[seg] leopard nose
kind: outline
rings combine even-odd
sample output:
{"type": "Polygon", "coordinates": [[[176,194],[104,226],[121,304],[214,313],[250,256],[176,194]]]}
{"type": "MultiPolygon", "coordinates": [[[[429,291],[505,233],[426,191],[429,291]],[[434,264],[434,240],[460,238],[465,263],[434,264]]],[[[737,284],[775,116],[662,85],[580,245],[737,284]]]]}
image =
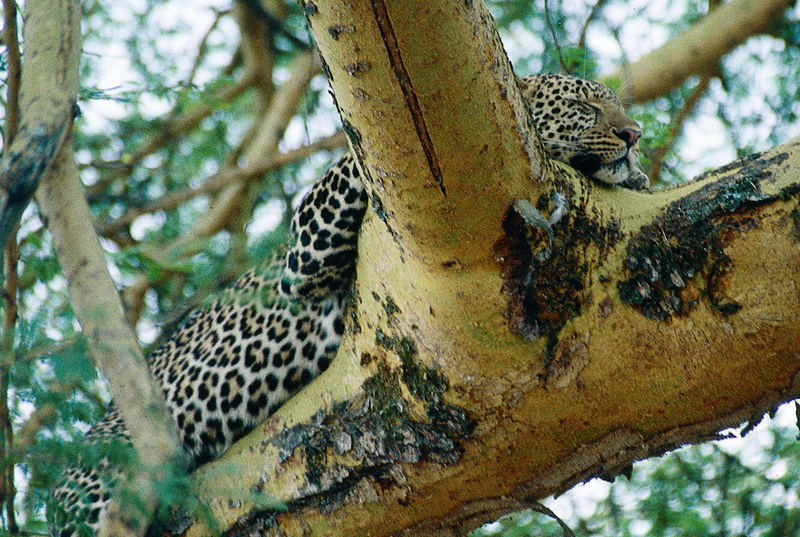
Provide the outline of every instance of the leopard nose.
{"type": "Polygon", "coordinates": [[[620,130],[614,130],[614,134],[618,137],[624,141],[629,148],[633,146],[642,135],[642,131],[638,129],[624,128],[620,130]]]}

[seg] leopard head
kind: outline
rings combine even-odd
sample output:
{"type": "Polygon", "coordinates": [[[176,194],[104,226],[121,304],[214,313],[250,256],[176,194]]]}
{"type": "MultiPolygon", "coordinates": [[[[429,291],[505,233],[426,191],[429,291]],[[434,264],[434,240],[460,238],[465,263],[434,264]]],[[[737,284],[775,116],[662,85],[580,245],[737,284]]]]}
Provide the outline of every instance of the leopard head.
{"type": "Polygon", "coordinates": [[[639,142],[642,132],[640,126],[626,114],[619,99],[611,89],[599,83],[565,75],[553,74],[544,74],[527,77],[518,81],[530,108],[535,126],[550,157],[570,165],[587,176],[607,184],[621,184],[631,188],[648,189],[648,178],[638,167],[639,142]]]}

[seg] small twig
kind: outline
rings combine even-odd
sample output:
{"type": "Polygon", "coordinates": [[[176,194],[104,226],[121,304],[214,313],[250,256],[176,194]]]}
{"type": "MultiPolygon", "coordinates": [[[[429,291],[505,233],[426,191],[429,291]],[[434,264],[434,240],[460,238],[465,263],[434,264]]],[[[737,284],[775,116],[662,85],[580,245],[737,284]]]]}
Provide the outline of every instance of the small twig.
{"type": "Polygon", "coordinates": [[[213,22],[204,35],[198,47],[198,51],[187,79],[186,85],[190,87],[193,85],[196,74],[202,61],[206,54],[208,47],[208,41],[211,34],[216,28],[224,15],[228,14],[231,10],[215,10],[216,16],[213,22]]]}
{"type": "Polygon", "coordinates": [[[554,42],[559,59],[560,64],[564,72],[568,74],[571,72],[566,65],[559,42],[558,38],[555,31],[551,18],[549,9],[548,0],[544,0],[544,6],[546,22],[554,42]]]}
{"type": "Polygon", "coordinates": [[[18,529],[14,504],[16,492],[14,480],[15,468],[15,462],[13,452],[14,434],[11,423],[8,405],[8,398],[10,382],[9,375],[10,369],[13,364],[14,333],[18,315],[18,305],[17,300],[19,281],[17,267],[20,253],[17,238],[18,224],[12,230],[3,256],[4,264],[4,293],[5,303],[3,323],[0,371],[0,426],[3,435],[2,456],[3,465],[0,469],[1,477],[0,495],[5,506],[8,528],[13,535],[18,529]]]}
{"type": "MultiPolygon", "coordinates": [[[[125,161],[100,161],[93,163],[93,167],[110,169],[108,175],[87,189],[87,196],[91,198],[100,194],[115,180],[127,176],[132,168],[148,155],[152,154],[172,140],[193,129],[214,112],[219,107],[202,104],[180,116],[175,109],[167,116],[158,132],[146,140],[135,150],[125,157],[125,161]]],[[[214,95],[208,99],[214,103],[229,103],[240,96],[253,85],[252,77],[247,77],[231,86],[223,87],[214,95]]]]}
{"type": "Polygon", "coordinates": [[[253,15],[267,24],[267,25],[274,34],[283,36],[302,50],[310,50],[311,48],[309,44],[294,35],[285,28],[281,21],[266,10],[260,1],[256,0],[239,0],[253,15]]]}
{"type": "Polygon", "coordinates": [[[529,508],[534,511],[544,514],[554,519],[560,526],[565,537],[576,537],[570,527],[551,510],[542,504],[535,501],[530,503],[529,508]]]}
{"type": "MultiPolygon", "coordinates": [[[[14,450],[19,453],[26,453],[36,442],[38,433],[45,427],[51,425],[58,416],[59,411],[56,405],[50,401],[35,408],[24,423],[17,431],[14,442],[14,450]]],[[[77,388],[84,392],[88,392],[81,381],[77,380],[73,380],[72,382],[66,383],[54,381],[49,385],[48,390],[50,394],[57,394],[65,398],[71,395],[77,388]]]]}
{"type": "MultiPolygon", "coordinates": [[[[6,512],[6,522],[11,534],[17,533],[18,529],[14,504],[16,493],[14,480],[15,460],[13,452],[14,433],[11,424],[8,405],[9,375],[10,364],[4,364],[0,368],[1,377],[0,382],[0,418],[3,435],[2,456],[2,466],[0,470],[0,496],[6,512]]],[[[3,352],[7,356],[10,354],[3,352]]]]}
{"type": "Polygon", "coordinates": [[[585,48],[586,35],[590,24],[595,18],[601,10],[607,1],[608,0],[598,0],[592,8],[583,25],[578,43],[578,48],[585,48]]]}
{"type": "Polygon", "coordinates": [[[46,344],[43,344],[21,352],[17,352],[14,358],[15,363],[24,362],[32,362],[40,360],[44,358],[64,351],[74,346],[81,340],[81,336],[76,334],[58,341],[46,344]]]}

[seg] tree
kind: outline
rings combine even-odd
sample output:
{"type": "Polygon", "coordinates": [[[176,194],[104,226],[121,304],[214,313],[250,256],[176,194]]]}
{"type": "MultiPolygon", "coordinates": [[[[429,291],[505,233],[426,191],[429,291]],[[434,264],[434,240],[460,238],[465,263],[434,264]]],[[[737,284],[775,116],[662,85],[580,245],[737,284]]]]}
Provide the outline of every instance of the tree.
{"type": "MultiPolygon", "coordinates": [[[[146,291],[155,284],[192,305],[218,283],[194,278],[188,262],[201,240],[223,229],[242,230],[235,208],[255,204],[242,178],[257,177],[293,156],[270,157],[309,80],[321,68],[329,77],[348,138],[368,172],[372,209],[364,224],[349,334],[332,369],[221,459],[198,472],[202,493],[214,498],[222,488],[253,490],[287,504],[290,512],[276,516],[251,498],[209,501],[222,524],[276,525],[290,534],[306,527],[315,535],[358,530],[375,536],[405,529],[416,534],[458,534],[598,473],[613,475],[636,459],[715,436],[719,430],[759,415],[796,395],[798,324],[791,312],[797,307],[797,141],[754,155],[687,184],[651,194],[605,189],[542,157],[491,18],[481,2],[304,3],[303,10],[322,53],[321,67],[306,54],[295,57],[286,83],[276,91],[269,70],[282,57],[263,40],[295,35],[249,2],[237,5],[242,33],[240,81],[216,80],[206,103],[192,104],[194,68],[172,114],[148,139],[141,118],[121,127],[131,148],[118,161],[93,164],[106,172],[88,190],[96,211],[117,217],[96,227],[120,247],[135,244],[129,226],[140,213],[172,208],[201,191],[220,193],[192,233],[180,233],[180,212],[171,213],[161,232],[172,238],[167,253],[137,248],[122,253],[120,263],[146,269],[124,291],[130,318],[137,320],[146,291]],[[223,125],[192,131],[212,114],[217,99],[225,102],[251,88],[256,118],[223,170],[206,184],[176,191],[138,207],[127,206],[112,185],[121,185],[126,200],[159,184],[170,191],[179,183],[169,162],[180,157],[186,176],[203,166],[167,144],[176,133],[188,133],[196,146],[226,138],[223,125]],[[547,215],[555,190],[567,198],[568,213],[548,235],[513,203],[526,198],[547,215]],[[155,166],[140,166],[145,157],[164,147],[155,166]]],[[[739,2],[718,8],[715,17],[731,13],[763,23],[721,40],[727,44],[688,72],[708,76],[725,52],[775,19],[792,2],[739,2]]],[[[219,270],[222,258],[243,259],[241,241],[234,250],[195,261],[219,270]]],[[[639,74],[623,84],[637,97],[639,74]]],[[[622,73],[638,73],[643,61],[622,73]]]]}

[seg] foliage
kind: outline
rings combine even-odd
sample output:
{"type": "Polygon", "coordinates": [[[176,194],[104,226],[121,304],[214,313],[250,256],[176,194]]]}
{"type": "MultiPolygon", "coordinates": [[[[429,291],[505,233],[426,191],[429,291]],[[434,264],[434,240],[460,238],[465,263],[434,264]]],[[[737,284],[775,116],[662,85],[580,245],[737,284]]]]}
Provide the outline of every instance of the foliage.
{"type": "MultiPolygon", "coordinates": [[[[292,202],[334,159],[324,151],[250,178],[239,211],[214,227],[206,219],[220,200],[212,190],[161,209],[148,209],[172,196],[200,186],[217,172],[240,169],[271,99],[287,78],[291,62],[301,52],[298,41],[311,41],[299,2],[266,2],[283,22],[282,33],[267,32],[270,44],[257,62],[262,84],[245,80],[251,68],[239,42],[253,37],[239,24],[229,1],[144,0],[137,2],[84,0],[82,86],[73,145],[89,201],[101,231],[135,209],[141,215],[101,234],[112,271],[144,345],[157,344],[185,315],[248,266],[266,258],[286,239],[292,202]]],[[[75,441],[103,411],[109,396],[86,356],[52,245],[34,207],[25,213],[19,234],[19,321],[6,331],[0,370],[4,376],[15,448],[4,455],[5,468],[16,469],[18,521],[25,531],[42,532],[43,501],[60,468],[81,453],[75,441]]],[[[681,125],[672,125],[698,81],[690,79],[683,87],[631,111],[644,127],[643,160],[649,168],[660,145],[666,148],[661,182],[673,183],[739,156],[785,141],[799,131],[800,19],[796,8],[767,35],[751,41],[725,58],[710,88],[681,125]],[[753,73],[768,72],[777,83],[766,88],[753,73]]],[[[741,530],[729,525],[728,530],[757,535],[765,523],[764,512],[789,527],[797,522],[797,507],[779,506],[757,488],[796,490],[798,478],[792,464],[780,480],[768,480],[763,466],[748,467],[719,448],[703,446],[637,466],[631,483],[618,482],[589,518],[576,520],[582,535],[669,535],[668,526],[699,535],[721,534],[721,520],[743,520],[741,530]],[[635,521],[650,521],[653,526],[644,533],[635,531],[635,521]],[[725,493],[728,499],[723,508],[712,500],[725,493]]],[[[573,74],[597,78],[684,30],[706,12],[707,0],[548,2],[552,32],[539,2],[487,0],[509,54],[519,74],[562,70],[562,62],[573,74]]],[[[285,128],[281,151],[322,139],[337,130],[338,117],[323,76],[312,77],[300,107],[285,128]]],[[[798,460],[795,446],[786,432],[776,432],[775,442],[764,452],[769,460],[798,460]]],[[[524,515],[514,531],[558,533],[535,517],[524,515]]],[[[0,79],[8,76],[7,50],[0,50],[0,79]]],[[[185,483],[164,486],[165,493],[184,490],[185,483]]],[[[7,515],[2,524],[6,530],[13,525],[7,515]]]]}

